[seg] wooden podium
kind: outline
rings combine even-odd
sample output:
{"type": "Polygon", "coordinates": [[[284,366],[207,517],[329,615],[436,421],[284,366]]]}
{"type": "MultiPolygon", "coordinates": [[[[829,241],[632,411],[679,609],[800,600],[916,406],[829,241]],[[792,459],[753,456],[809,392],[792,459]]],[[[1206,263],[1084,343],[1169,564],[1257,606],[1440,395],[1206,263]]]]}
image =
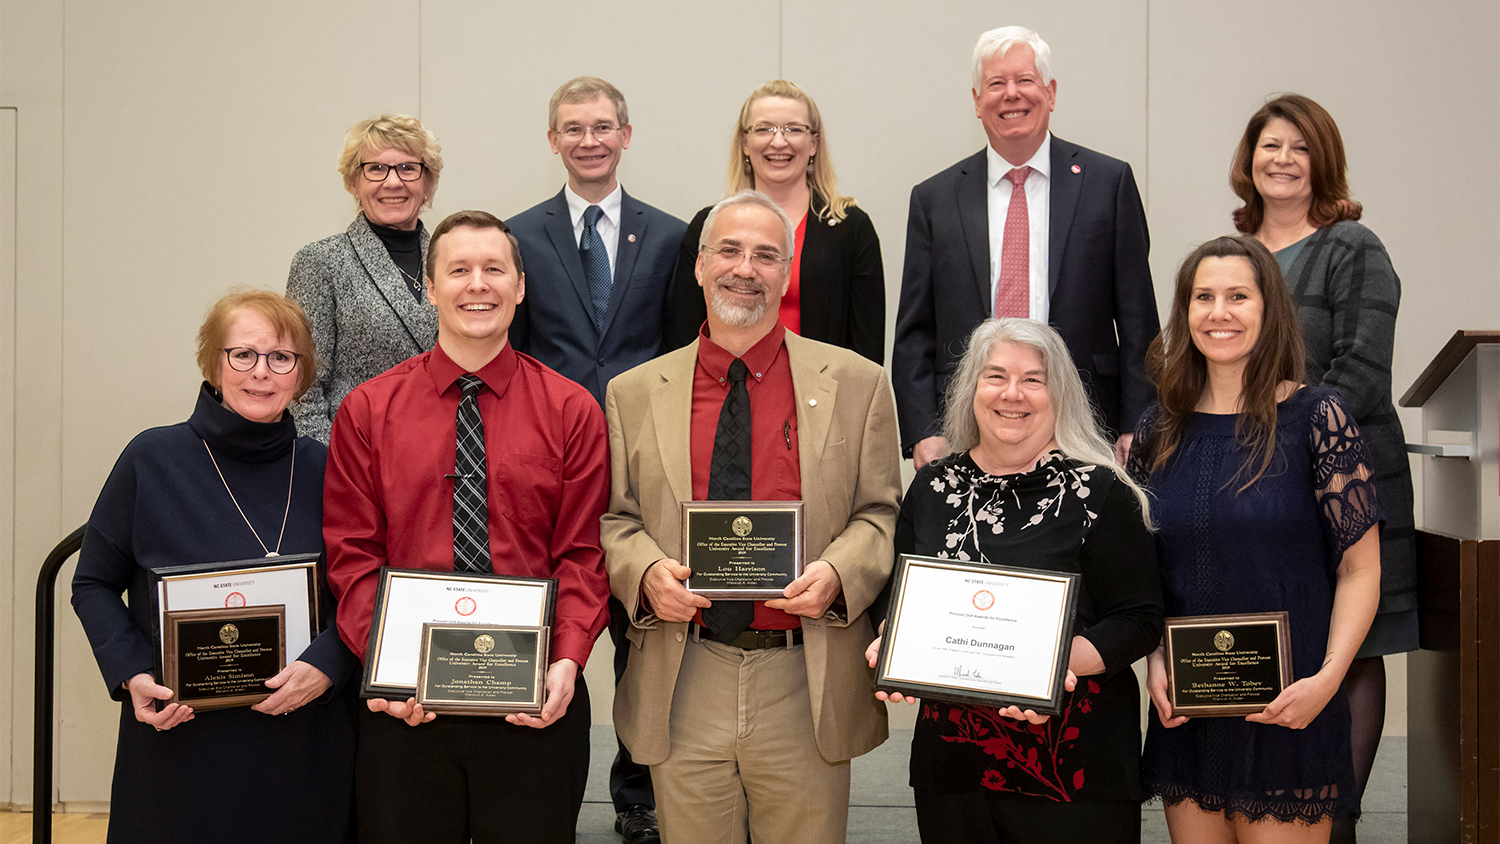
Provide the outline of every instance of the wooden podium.
{"type": "Polygon", "coordinates": [[[1417,536],[1420,650],[1408,655],[1408,842],[1500,844],[1500,468],[1500,331],[1459,331],[1448,342],[1399,402],[1403,407],[1422,407],[1422,440],[1407,450],[1422,455],[1423,528],[1417,536]]]}

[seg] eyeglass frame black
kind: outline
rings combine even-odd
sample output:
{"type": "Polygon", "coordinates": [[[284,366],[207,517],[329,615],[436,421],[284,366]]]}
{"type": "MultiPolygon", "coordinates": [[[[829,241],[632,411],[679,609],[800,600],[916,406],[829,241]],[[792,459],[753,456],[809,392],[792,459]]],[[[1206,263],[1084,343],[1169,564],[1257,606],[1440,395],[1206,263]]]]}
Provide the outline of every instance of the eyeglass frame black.
{"type": "Polygon", "coordinates": [[[232,370],[239,372],[252,372],[259,366],[261,359],[265,359],[267,370],[276,375],[286,375],[296,371],[304,355],[287,349],[274,349],[269,352],[261,353],[250,347],[243,346],[225,347],[221,350],[226,354],[226,361],[232,370]],[[278,372],[272,368],[268,355],[277,353],[290,354],[293,358],[293,366],[285,372],[278,372]],[[242,349],[257,355],[256,361],[247,369],[240,369],[235,366],[231,352],[242,349]]]}
{"type": "Polygon", "coordinates": [[[401,162],[393,165],[382,162],[360,162],[359,166],[364,179],[373,183],[379,184],[387,181],[391,172],[395,172],[399,181],[408,182],[421,180],[425,174],[426,166],[423,162],[417,161],[413,162],[401,162]],[[380,178],[374,178],[364,169],[371,166],[378,166],[385,167],[387,171],[385,175],[380,178]],[[418,169],[416,177],[409,179],[403,178],[399,168],[406,166],[414,166],[418,169]]]}

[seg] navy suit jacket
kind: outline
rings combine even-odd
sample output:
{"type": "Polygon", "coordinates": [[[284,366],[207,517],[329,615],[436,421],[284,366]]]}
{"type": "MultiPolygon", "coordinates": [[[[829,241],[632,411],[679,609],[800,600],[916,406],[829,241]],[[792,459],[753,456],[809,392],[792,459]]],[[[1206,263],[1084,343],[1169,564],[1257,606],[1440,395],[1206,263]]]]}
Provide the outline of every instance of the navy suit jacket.
{"type": "MultiPolygon", "coordinates": [[[[1111,432],[1130,432],[1155,396],[1144,369],[1145,350],[1160,329],[1148,262],[1149,239],[1143,206],[1129,164],[1054,137],[1051,147],[1049,258],[1049,322],[1065,342],[1096,409],[1111,432]]],[[[968,335],[994,311],[991,299],[986,152],[982,150],[916,186],[912,191],[902,284],[891,364],[904,454],[910,455],[915,442],[941,432],[944,389],[962,357],[968,335]]]]}
{"type": "Polygon", "coordinates": [[[591,301],[564,192],[506,221],[520,244],[527,296],[518,308],[509,336],[513,346],[586,388],[602,406],[609,379],[664,352],[666,300],[686,223],[622,192],[620,230],[610,297],[602,327],[593,323],[591,301]]]}

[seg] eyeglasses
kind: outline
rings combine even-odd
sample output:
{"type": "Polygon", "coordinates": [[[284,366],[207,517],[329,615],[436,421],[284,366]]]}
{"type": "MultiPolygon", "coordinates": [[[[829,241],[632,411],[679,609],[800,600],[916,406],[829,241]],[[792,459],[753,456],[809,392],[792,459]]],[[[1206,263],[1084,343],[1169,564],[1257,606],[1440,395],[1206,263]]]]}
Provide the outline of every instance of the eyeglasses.
{"type": "Polygon", "coordinates": [[[263,354],[247,347],[230,347],[223,349],[231,368],[240,372],[249,372],[256,368],[260,358],[265,358],[268,369],[274,374],[283,375],[290,373],[295,369],[302,355],[288,350],[276,349],[263,354]]]}
{"type": "MultiPolygon", "coordinates": [[[[769,270],[790,262],[791,258],[785,258],[774,252],[759,250],[748,253],[753,265],[761,269],[769,270]]],[[[709,254],[715,254],[737,266],[748,252],[740,246],[726,244],[718,247],[708,246],[702,247],[702,251],[709,254]]]]}
{"type": "Polygon", "coordinates": [[[794,140],[808,137],[814,134],[812,128],[804,124],[796,123],[779,126],[762,123],[758,123],[744,130],[746,134],[752,135],[761,140],[771,140],[775,134],[780,133],[788,140],[794,140]]]}
{"type": "Polygon", "coordinates": [[[607,141],[613,138],[620,131],[621,127],[611,123],[601,122],[588,127],[578,124],[570,124],[560,129],[559,134],[567,140],[575,142],[583,140],[586,135],[591,133],[594,138],[599,141],[607,141]]]}
{"type": "Polygon", "coordinates": [[[400,181],[415,181],[422,177],[424,170],[424,165],[419,162],[405,162],[393,165],[377,162],[365,162],[360,165],[365,178],[372,182],[384,182],[388,177],[390,171],[394,169],[400,181]]]}

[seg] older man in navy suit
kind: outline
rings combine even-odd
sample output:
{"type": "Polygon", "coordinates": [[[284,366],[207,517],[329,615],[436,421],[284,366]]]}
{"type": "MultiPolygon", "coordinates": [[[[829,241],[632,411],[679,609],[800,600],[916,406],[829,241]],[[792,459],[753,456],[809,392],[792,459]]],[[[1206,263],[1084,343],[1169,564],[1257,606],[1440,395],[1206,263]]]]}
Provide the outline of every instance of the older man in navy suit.
{"type": "Polygon", "coordinates": [[[1120,436],[1116,454],[1123,461],[1136,421],[1155,396],[1144,371],[1144,352],[1160,328],[1147,259],[1148,237],[1144,210],[1129,164],[1052,136],[1048,128],[1058,89],[1050,71],[1050,49],[1035,32],[1014,25],[985,32],[976,45],[973,62],[973,101],[990,143],[986,148],[913,188],[892,363],[903,449],[918,467],[949,450],[941,434],[943,392],[971,331],[984,319],[996,316],[1028,317],[1047,322],[1061,334],[1101,419],[1120,436]]]}
{"type": "MultiPolygon", "coordinates": [[[[510,334],[515,347],[585,387],[603,406],[606,384],[616,375],[653,358],[663,351],[663,311],[685,222],[627,195],[617,181],[616,168],[633,134],[624,97],[612,84],[596,77],[578,77],[563,84],[550,98],[548,141],[569,174],[562,192],[507,221],[519,242],[527,277],[528,294],[518,311],[510,334]]],[[[610,790],[617,814],[616,829],[627,844],[653,844],[659,840],[654,812],[655,803],[648,769],[635,764],[622,744],[611,771],[610,790]]],[[[629,646],[623,634],[629,623],[622,606],[611,598],[611,635],[616,647],[616,681],[623,673],[629,646]]]]}

